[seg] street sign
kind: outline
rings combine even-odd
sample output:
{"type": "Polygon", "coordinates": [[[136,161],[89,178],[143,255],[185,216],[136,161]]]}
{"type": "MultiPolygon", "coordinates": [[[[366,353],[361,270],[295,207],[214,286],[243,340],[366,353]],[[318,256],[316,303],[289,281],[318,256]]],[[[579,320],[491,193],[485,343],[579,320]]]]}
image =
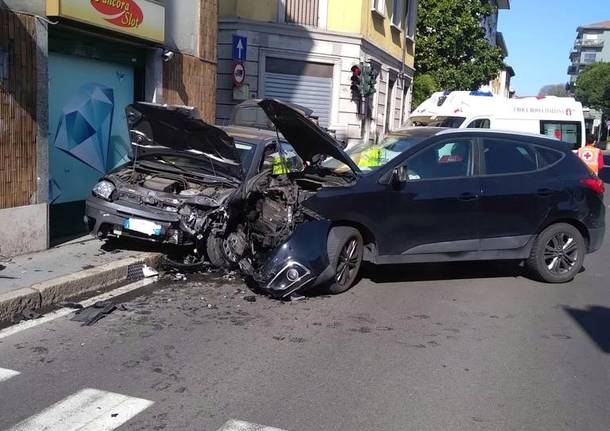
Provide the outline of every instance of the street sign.
{"type": "Polygon", "coordinates": [[[247,58],[247,37],[237,35],[233,35],[232,42],[232,56],[233,60],[241,62],[245,62],[247,58]]]}
{"type": "Polygon", "coordinates": [[[239,87],[239,86],[243,85],[246,75],[246,73],[245,68],[243,64],[239,62],[235,62],[233,66],[233,79],[234,85],[239,87]]]}

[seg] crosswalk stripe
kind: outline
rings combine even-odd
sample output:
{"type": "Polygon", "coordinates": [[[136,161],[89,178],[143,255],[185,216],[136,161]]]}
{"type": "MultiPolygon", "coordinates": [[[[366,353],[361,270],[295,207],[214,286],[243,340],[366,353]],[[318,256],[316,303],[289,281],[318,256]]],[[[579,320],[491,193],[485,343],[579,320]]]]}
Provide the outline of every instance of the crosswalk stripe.
{"type": "Polygon", "coordinates": [[[8,369],[0,368],[0,382],[2,382],[16,376],[20,374],[18,371],[10,370],[8,369]]]}
{"type": "Polygon", "coordinates": [[[89,388],[80,391],[60,401],[37,414],[21,422],[8,431],[32,431],[36,430],[57,431],[110,431],[120,426],[153,404],[152,401],[89,388]]]}
{"type": "Polygon", "coordinates": [[[218,431],[285,431],[278,428],[270,427],[256,424],[238,420],[231,419],[224,424],[218,431]]]}

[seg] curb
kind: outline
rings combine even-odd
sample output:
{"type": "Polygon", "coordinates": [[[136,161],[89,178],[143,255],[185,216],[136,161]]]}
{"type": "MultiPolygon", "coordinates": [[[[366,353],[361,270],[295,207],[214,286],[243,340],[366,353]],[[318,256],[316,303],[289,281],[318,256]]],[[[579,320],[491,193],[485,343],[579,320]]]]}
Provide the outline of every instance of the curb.
{"type": "Polygon", "coordinates": [[[109,287],[118,283],[128,281],[135,276],[137,279],[143,265],[157,269],[161,255],[157,253],[147,253],[140,256],[122,259],[92,268],[38,283],[26,288],[22,288],[0,295],[0,322],[10,320],[14,314],[21,312],[27,309],[33,310],[54,305],[77,296],[109,287]]]}

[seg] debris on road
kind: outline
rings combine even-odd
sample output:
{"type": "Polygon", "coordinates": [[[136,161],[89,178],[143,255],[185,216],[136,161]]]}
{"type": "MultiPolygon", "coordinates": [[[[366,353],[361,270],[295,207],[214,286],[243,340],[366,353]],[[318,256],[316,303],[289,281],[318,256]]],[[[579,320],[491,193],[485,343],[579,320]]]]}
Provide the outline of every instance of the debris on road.
{"type": "Polygon", "coordinates": [[[117,309],[117,305],[104,301],[97,302],[89,307],[77,310],[71,320],[74,321],[82,322],[82,326],[90,326],[94,324],[117,309]]]}
{"type": "Polygon", "coordinates": [[[255,295],[247,295],[249,296],[245,296],[243,299],[248,302],[256,302],[257,299],[255,295]]]}
{"type": "Polygon", "coordinates": [[[39,318],[43,316],[42,315],[30,309],[26,309],[13,315],[12,319],[12,323],[18,323],[22,321],[34,320],[39,318]]]}

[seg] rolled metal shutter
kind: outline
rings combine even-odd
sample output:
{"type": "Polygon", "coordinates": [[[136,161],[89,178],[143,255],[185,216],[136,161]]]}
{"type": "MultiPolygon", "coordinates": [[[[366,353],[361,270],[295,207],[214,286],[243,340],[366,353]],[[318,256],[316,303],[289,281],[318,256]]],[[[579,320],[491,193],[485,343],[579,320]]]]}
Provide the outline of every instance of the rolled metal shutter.
{"type": "Polygon", "coordinates": [[[332,78],[266,72],[264,80],[265,97],[270,98],[274,98],[303,106],[314,110],[314,115],[319,117],[319,122],[322,127],[328,127],[330,123],[330,114],[332,99],[332,78]]]}

